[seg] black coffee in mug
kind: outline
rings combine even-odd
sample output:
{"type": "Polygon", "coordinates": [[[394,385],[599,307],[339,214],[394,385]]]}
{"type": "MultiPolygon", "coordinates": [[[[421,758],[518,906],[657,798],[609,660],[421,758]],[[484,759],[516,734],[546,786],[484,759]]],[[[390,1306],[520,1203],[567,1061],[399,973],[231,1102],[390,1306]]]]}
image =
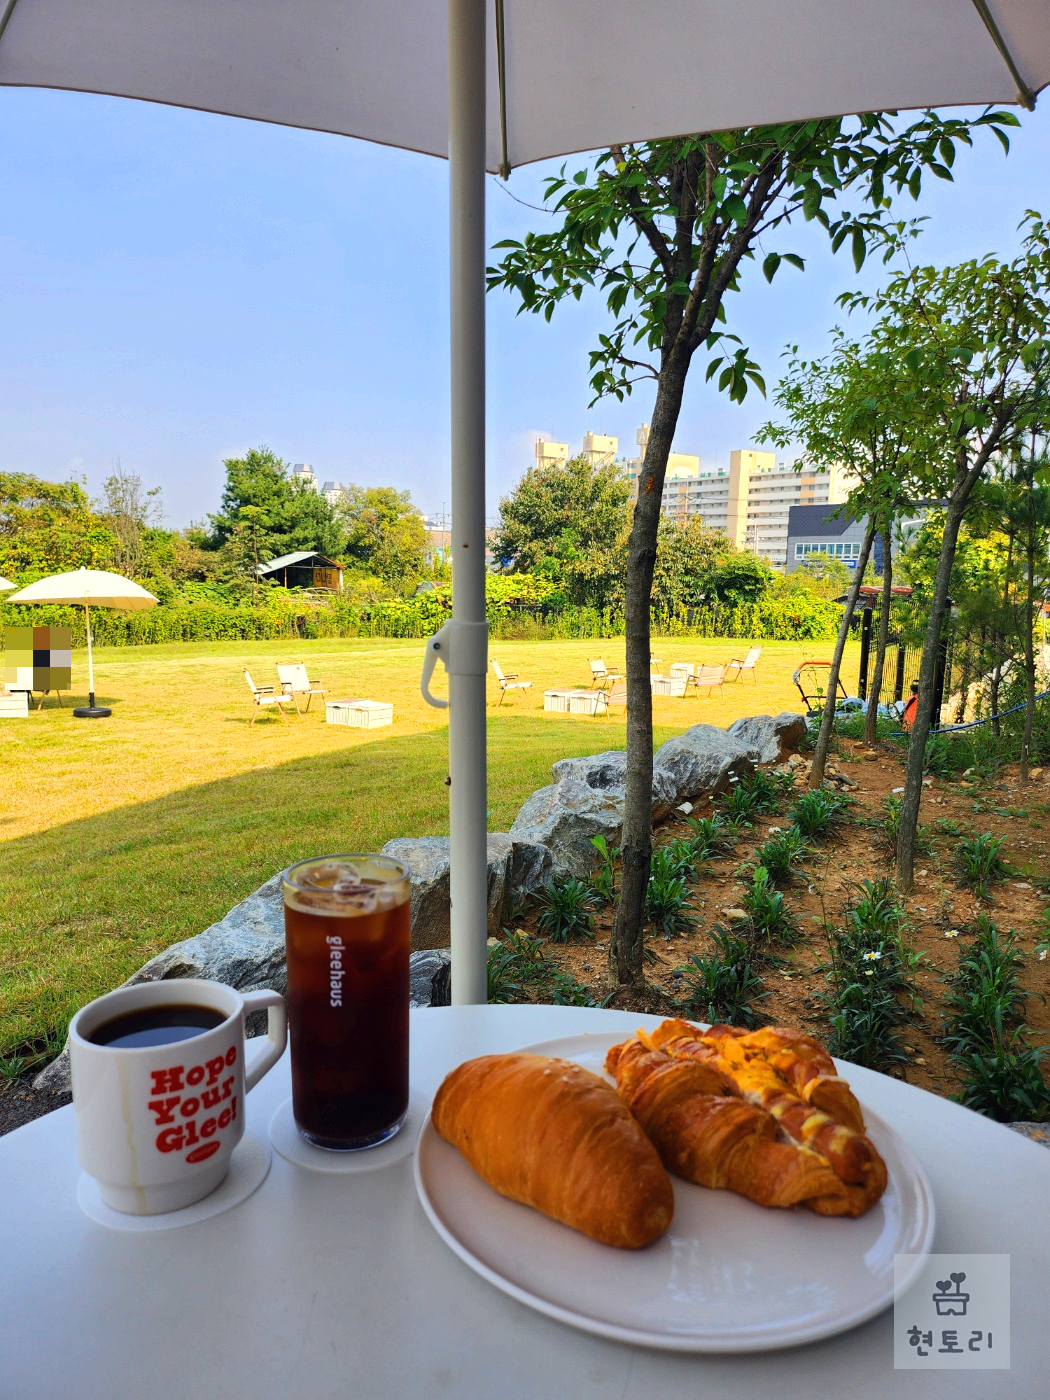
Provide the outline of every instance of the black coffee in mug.
{"type": "Polygon", "coordinates": [[[226,1018],[225,1013],[206,1006],[190,1004],[162,1004],[125,1013],[102,1024],[86,1037],[92,1044],[117,1048],[139,1049],[188,1040],[220,1025],[226,1018]]]}

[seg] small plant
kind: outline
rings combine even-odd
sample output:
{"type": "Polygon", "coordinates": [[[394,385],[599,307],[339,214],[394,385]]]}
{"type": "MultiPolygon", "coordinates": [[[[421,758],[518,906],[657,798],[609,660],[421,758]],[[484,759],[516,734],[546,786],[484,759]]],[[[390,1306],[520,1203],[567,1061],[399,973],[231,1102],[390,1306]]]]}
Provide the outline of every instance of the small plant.
{"type": "Polygon", "coordinates": [[[688,913],[688,882],[685,876],[679,873],[673,854],[667,846],[655,852],[652,862],[646,900],[646,914],[652,924],[667,936],[687,933],[696,925],[696,919],[688,913]]]}
{"type": "Polygon", "coordinates": [[[828,1040],[828,1050],[833,1055],[862,1066],[883,1071],[905,1061],[907,1057],[896,1035],[896,1002],[888,994],[853,983],[847,988],[839,999],[837,1008],[830,1017],[831,1030],[828,1040]]]}
{"type": "Polygon", "coordinates": [[[668,872],[686,878],[690,883],[696,879],[696,857],[692,841],[685,837],[676,837],[654,851],[651,864],[651,870],[659,866],[668,872]]]}
{"type": "Polygon", "coordinates": [[[688,820],[687,824],[691,832],[690,841],[693,849],[694,861],[700,862],[725,852],[730,846],[729,833],[723,817],[717,812],[708,817],[688,820]]]}
{"type": "Polygon", "coordinates": [[[752,812],[756,815],[772,814],[779,810],[780,801],[785,789],[778,776],[761,768],[739,782],[739,788],[747,792],[753,800],[752,812]]]}
{"type": "Polygon", "coordinates": [[[551,1000],[554,1005],[581,1007],[600,1007],[607,1004],[608,998],[603,1001],[596,1001],[586,986],[578,982],[568,972],[560,972],[555,974],[551,981],[550,988],[551,1000]]]}
{"type": "Polygon", "coordinates": [[[522,985],[514,980],[519,971],[518,962],[512,951],[508,950],[505,945],[500,944],[489,949],[487,959],[487,1003],[492,1004],[504,1004],[516,1001],[522,998],[524,994],[522,985]]]}
{"type": "Polygon", "coordinates": [[[505,930],[502,945],[515,959],[517,974],[525,983],[539,981],[554,969],[555,965],[544,953],[542,939],[531,936],[524,930],[505,930]]]}
{"type": "Polygon", "coordinates": [[[935,734],[928,737],[924,757],[924,772],[936,777],[949,778],[966,766],[967,753],[956,742],[941,734],[935,734]]]}
{"type": "Polygon", "coordinates": [[[892,879],[884,877],[874,880],[864,880],[857,889],[858,897],[847,911],[847,927],[854,942],[868,947],[873,944],[889,943],[900,949],[900,936],[905,917],[904,907],[900,903],[892,879]]]}
{"type": "Polygon", "coordinates": [[[615,864],[620,848],[609,845],[604,835],[598,835],[590,839],[598,854],[598,866],[591,878],[591,886],[598,899],[604,904],[611,904],[615,898],[615,864]]]}
{"type": "Polygon", "coordinates": [[[960,883],[969,887],[982,897],[987,897],[989,883],[1005,878],[1009,871],[1001,855],[1005,842],[1005,837],[994,837],[989,833],[985,833],[959,842],[955,848],[954,857],[959,873],[960,883]]]}
{"type": "Polygon", "coordinates": [[[591,886],[578,879],[568,878],[553,880],[539,892],[536,898],[541,910],[537,923],[538,930],[556,943],[565,943],[574,937],[593,937],[593,912],[599,902],[591,886]]]}
{"type": "Polygon", "coordinates": [[[775,943],[792,944],[797,938],[797,927],[787,908],[783,894],[776,890],[771,883],[766,869],[760,867],[755,873],[751,885],[743,897],[742,903],[748,913],[754,941],[756,945],[768,946],[775,943]]]}
{"type": "Polygon", "coordinates": [[[761,1024],[761,1018],[754,1005],[769,994],[761,990],[761,980],[751,961],[750,950],[745,938],[716,926],[710,933],[718,951],[705,956],[693,955],[681,969],[685,994],[682,1005],[692,1017],[710,1022],[722,1021],[751,1029],[761,1024]]]}
{"type": "Polygon", "coordinates": [[[804,838],[797,828],[790,828],[772,836],[761,846],[756,849],[755,854],[759,869],[765,872],[771,885],[776,886],[788,883],[797,872],[797,863],[802,857],[806,849],[804,838]]]}
{"type": "Polygon", "coordinates": [[[851,800],[843,794],[834,793],[826,789],[809,789],[801,794],[792,805],[789,813],[792,824],[806,840],[822,840],[841,822],[851,800]]]}
{"type": "Polygon", "coordinates": [[[1032,1121],[1040,1122],[1050,1118],[1050,1092],[1041,1069],[1041,1049],[1026,1045],[1020,1032],[990,1052],[969,1051],[954,1057],[962,1082],[962,1089],[955,1099],[965,1106],[1001,1122],[1032,1121]]]}
{"type": "Polygon", "coordinates": [[[727,827],[735,830],[752,824],[760,798],[752,789],[739,782],[732,784],[726,792],[719,799],[724,822],[727,827]]]}

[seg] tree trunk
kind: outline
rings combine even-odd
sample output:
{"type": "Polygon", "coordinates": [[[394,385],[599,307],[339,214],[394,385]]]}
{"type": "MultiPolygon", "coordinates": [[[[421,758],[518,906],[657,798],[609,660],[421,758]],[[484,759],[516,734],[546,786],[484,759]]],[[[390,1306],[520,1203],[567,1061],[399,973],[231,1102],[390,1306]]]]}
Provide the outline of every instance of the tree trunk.
{"type": "Polygon", "coordinates": [[[836,640],[828,683],[828,691],[814,752],[809,784],[811,788],[819,788],[822,783],[833,730],[836,696],[842,659],[853,615],[876,530],[874,516],[869,516],[853,580],[848,591],[843,617],[836,640]]]}
{"type": "Polygon", "coordinates": [[[931,726],[931,713],[937,665],[938,647],[945,617],[950,579],[960,529],[970,491],[961,489],[950,501],[946,514],[941,552],[935,577],[920,667],[918,701],[906,761],[905,791],[902,804],[896,863],[898,881],[903,891],[910,892],[913,886],[915,844],[921,796],[926,744],[931,726]]]}
{"type": "Polygon", "coordinates": [[[643,468],[638,477],[638,496],[630,531],[626,587],[626,668],[627,690],[626,790],[621,845],[621,888],[609,944],[608,973],[611,986],[643,984],[643,932],[651,856],[651,827],[653,762],[652,695],[650,684],[651,627],[651,595],[665,470],[681,407],[689,359],[671,360],[661,370],[643,468]]]}
{"type": "Polygon", "coordinates": [[[1035,687],[1034,624],[1035,590],[1035,542],[1036,527],[1034,503],[1032,496],[1031,484],[1025,483],[1029,486],[1028,511],[1028,526],[1026,542],[1026,601],[1024,626],[1025,704],[1025,713],[1019,775],[1020,783],[1029,782],[1029,769],[1034,723],[1035,687]]]}
{"type": "Polygon", "coordinates": [[[872,747],[877,743],[878,708],[880,701],[889,631],[890,610],[892,602],[892,530],[887,520],[882,531],[883,551],[883,573],[879,627],[877,636],[875,665],[868,692],[868,706],[865,721],[864,742],[872,747]]]}

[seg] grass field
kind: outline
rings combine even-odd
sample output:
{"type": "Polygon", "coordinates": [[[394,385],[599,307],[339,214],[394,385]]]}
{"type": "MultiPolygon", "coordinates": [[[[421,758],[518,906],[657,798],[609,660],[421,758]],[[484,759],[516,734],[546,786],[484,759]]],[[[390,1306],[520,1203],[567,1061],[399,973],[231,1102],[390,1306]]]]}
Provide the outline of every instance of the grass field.
{"type": "MultiPolygon", "coordinates": [[[[3,785],[0,800],[0,1058],[61,1036],[75,1007],[117,984],[157,951],[204,928],[281,867],[324,850],[376,849],[391,837],[448,833],[447,740],[445,714],[424,705],[418,687],[422,641],[328,640],[313,642],[226,642],[99,650],[95,658],[97,699],[114,710],[110,720],[80,721],[50,699],[27,719],[2,722],[3,785]],[[357,696],[394,702],[394,727],[369,731],[326,725],[318,700],[302,719],[263,715],[249,728],[253,705],[241,671],[248,666],[258,684],[276,683],[275,662],[303,660],[334,697],[357,696]]],[[[550,780],[550,764],[559,758],[624,747],[624,719],[544,714],[543,689],[587,683],[590,655],[623,665],[623,639],[606,642],[497,642],[490,652],[505,670],[534,681],[532,692],[511,695],[497,711],[498,689],[491,685],[489,742],[490,830],[507,830],[527,793],[550,780]]],[[[790,675],[801,660],[829,649],[827,644],[766,643],[755,683],[730,684],[712,698],[654,698],[656,743],[700,721],[724,725],[743,715],[799,708],[790,675]]],[[[744,642],[660,639],[655,649],[663,661],[722,661],[743,653],[744,642]]],[[[83,685],[85,657],[74,652],[74,677],[83,685]]]]}

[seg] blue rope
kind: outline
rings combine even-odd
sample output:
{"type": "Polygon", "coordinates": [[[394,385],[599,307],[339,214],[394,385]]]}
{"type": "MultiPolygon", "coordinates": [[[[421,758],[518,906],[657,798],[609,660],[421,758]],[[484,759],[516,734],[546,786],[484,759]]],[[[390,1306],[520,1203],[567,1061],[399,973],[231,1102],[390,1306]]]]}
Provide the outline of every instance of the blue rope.
{"type": "MultiPolygon", "coordinates": [[[[1005,711],[978,720],[960,724],[931,728],[930,734],[944,734],[958,732],[978,727],[996,720],[1000,720],[1008,715],[1019,711],[1025,708],[1027,701],[1023,701],[1005,711]]],[[[909,732],[903,730],[890,734],[890,738],[910,737],[909,732]]],[[[1045,691],[1034,697],[1035,703],[1050,697],[1050,691],[1045,691]]]]}

